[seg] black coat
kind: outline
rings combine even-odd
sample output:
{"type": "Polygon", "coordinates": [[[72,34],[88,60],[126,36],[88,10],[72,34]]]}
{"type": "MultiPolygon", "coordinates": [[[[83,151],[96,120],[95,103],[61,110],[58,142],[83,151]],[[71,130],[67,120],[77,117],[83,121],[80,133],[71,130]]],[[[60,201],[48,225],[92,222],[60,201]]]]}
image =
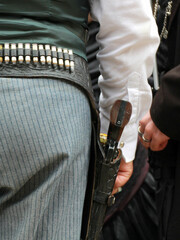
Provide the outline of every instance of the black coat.
{"type": "Polygon", "coordinates": [[[174,0],[172,11],[169,28],[168,43],[168,58],[169,62],[167,72],[161,80],[161,86],[154,99],[151,109],[151,115],[153,120],[158,128],[164,133],[171,138],[180,141],[180,0],[174,0]]]}
{"type": "Polygon", "coordinates": [[[168,46],[168,67],[166,72],[161,79],[161,86],[154,98],[150,112],[153,120],[157,127],[171,139],[168,144],[165,150],[156,153],[152,153],[153,158],[156,168],[158,164],[165,173],[159,182],[159,203],[158,207],[160,219],[160,226],[165,230],[163,238],[161,234],[161,240],[180,240],[180,167],[180,0],[174,0],[173,5],[172,12],[169,23],[169,33],[167,42],[168,46]],[[174,170],[168,172],[167,169],[174,170]]]}

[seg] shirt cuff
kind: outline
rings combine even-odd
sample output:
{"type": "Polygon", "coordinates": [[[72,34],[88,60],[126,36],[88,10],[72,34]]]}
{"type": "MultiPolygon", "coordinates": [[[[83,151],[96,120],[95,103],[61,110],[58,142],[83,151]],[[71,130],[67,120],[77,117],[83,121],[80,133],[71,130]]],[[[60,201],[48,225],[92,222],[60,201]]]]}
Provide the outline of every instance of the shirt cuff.
{"type": "MultiPolygon", "coordinates": [[[[118,148],[121,148],[125,162],[129,162],[134,160],[137,146],[138,138],[138,123],[132,122],[130,121],[125,127],[124,129],[118,145],[118,148]],[[120,146],[125,145],[122,147],[120,146]]],[[[104,116],[101,126],[101,133],[107,133],[107,127],[109,123],[109,119],[104,116]]],[[[101,116],[101,113],[100,114],[101,116]]]]}
{"type": "Polygon", "coordinates": [[[132,124],[128,124],[123,131],[122,135],[119,142],[118,147],[122,149],[123,156],[126,163],[134,160],[137,146],[138,138],[138,125],[135,123],[130,123],[132,124]],[[119,146],[124,145],[122,148],[119,146]]]}

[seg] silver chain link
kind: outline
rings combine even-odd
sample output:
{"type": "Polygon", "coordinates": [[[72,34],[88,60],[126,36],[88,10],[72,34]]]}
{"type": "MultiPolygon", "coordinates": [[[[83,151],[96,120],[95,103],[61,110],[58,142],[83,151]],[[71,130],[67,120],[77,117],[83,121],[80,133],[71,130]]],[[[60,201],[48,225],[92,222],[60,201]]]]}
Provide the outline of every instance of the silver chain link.
{"type": "MultiPolygon", "coordinates": [[[[167,20],[170,15],[171,15],[172,5],[173,2],[172,1],[168,1],[167,7],[166,7],[164,19],[163,24],[162,30],[160,34],[160,39],[165,38],[163,39],[167,39],[168,35],[167,24],[167,20]]],[[[154,17],[156,21],[157,19],[157,11],[158,11],[160,7],[159,2],[159,0],[156,0],[154,7],[154,17]]]]}

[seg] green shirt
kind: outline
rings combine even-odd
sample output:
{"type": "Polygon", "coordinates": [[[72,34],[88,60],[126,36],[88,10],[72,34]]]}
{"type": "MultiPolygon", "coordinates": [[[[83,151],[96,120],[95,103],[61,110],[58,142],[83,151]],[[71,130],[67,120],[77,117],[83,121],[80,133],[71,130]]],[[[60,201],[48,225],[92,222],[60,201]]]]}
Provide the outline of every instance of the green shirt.
{"type": "Polygon", "coordinates": [[[89,11],[89,7],[88,0],[0,0],[0,43],[37,43],[48,44],[71,49],[78,55],[86,59],[85,50],[85,43],[87,24],[87,18],[89,11]]]}

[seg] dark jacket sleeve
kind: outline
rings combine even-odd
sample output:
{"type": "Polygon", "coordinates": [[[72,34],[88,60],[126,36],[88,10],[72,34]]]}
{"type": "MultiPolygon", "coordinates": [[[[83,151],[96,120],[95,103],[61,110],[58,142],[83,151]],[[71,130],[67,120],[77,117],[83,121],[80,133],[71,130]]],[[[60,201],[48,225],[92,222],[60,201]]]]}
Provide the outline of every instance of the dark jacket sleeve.
{"type": "Polygon", "coordinates": [[[150,111],[152,119],[157,127],[165,134],[171,138],[176,140],[180,140],[180,65],[179,65],[172,69],[164,75],[161,82],[161,86],[154,98],[150,111]]]}

